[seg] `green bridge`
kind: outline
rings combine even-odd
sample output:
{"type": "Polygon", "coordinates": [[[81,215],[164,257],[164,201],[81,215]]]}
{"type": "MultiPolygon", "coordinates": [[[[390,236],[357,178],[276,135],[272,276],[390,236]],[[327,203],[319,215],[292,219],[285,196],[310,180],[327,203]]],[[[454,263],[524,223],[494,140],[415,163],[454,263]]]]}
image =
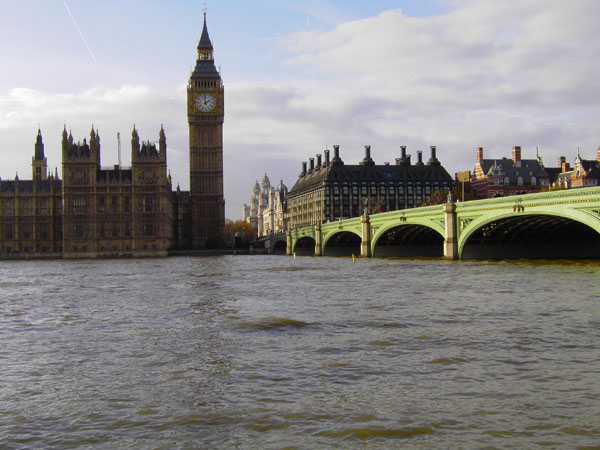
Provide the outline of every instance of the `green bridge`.
{"type": "Polygon", "coordinates": [[[386,257],[444,257],[448,259],[600,258],[600,187],[593,187],[462,202],[456,202],[369,215],[292,230],[286,234],[272,235],[271,240],[271,252],[292,255],[386,257]]]}

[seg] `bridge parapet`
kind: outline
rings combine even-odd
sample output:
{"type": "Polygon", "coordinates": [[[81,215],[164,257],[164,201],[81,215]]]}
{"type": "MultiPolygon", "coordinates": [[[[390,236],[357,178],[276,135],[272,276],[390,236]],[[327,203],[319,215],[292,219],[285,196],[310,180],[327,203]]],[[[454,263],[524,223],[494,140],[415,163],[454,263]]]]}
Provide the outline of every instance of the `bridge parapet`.
{"type": "Polygon", "coordinates": [[[359,217],[321,224],[317,227],[306,227],[289,232],[289,238],[288,251],[292,251],[297,242],[305,236],[315,240],[315,255],[324,254],[325,247],[332,238],[340,233],[350,233],[360,238],[362,244],[368,243],[368,250],[362,250],[363,257],[373,255],[378,242],[385,234],[397,228],[407,225],[424,227],[434,231],[444,238],[445,256],[452,258],[462,258],[464,246],[472,234],[488,224],[511,217],[531,215],[560,217],[581,223],[590,227],[600,233],[600,187],[575,189],[461,202],[453,204],[436,205],[369,215],[367,221],[359,217]]]}

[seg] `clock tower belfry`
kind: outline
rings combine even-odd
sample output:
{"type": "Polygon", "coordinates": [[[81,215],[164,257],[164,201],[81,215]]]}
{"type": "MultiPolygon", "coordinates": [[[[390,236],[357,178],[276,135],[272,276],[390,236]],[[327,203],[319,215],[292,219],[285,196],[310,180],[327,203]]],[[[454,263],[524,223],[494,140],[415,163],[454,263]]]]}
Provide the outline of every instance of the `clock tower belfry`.
{"type": "Polygon", "coordinates": [[[224,88],[220,74],[214,65],[213,48],[206,26],[206,12],[204,12],[204,21],[202,33],[197,48],[197,58],[195,68],[190,77],[187,92],[187,111],[189,130],[190,191],[192,246],[196,248],[204,248],[209,240],[223,236],[225,231],[225,219],[223,185],[223,133],[224,111],[224,88]]]}

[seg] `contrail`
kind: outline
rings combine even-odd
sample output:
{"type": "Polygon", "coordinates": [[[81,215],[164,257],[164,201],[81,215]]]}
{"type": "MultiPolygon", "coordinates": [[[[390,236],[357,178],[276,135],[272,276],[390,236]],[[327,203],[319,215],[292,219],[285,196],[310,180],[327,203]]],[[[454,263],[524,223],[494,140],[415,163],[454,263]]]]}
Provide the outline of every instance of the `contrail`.
{"type": "Polygon", "coordinates": [[[83,42],[90,54],[93,60],[97,65],[97,60],[88,44],[75,20],[75,19],[68,5],[65,0],[63,0],[63,3],[73,23],[81,38],[83,42]]]}

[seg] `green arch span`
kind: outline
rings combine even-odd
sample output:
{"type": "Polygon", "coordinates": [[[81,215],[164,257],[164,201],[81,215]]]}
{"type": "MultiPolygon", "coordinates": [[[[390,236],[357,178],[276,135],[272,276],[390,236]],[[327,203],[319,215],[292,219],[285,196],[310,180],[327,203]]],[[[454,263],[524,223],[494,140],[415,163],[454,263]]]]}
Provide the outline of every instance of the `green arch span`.
{"type": "Polygon", "coordinates": [[[371,241],[371,254],[374,254],[375,248],[377,243],[382,236],[388,231],[394,228],[410,225],[418,225],[423,226],[429,228],[438,233],[445,239],[445,229],[436,223],[429,220],[416,220],[412,219],[406,222],[398,222],[396,218],[393,223],[383,223],[376,231],[373,235],[371,241]]]}
{"type": "Polygon", "coordinates": [[[531,207],[525,212],[518,213],[510,212],[499,214],[487,214],[474,220],[460,233],[458,241],[458,251],[459,259],[462,259],[464,247],[473,233],[477,231],[482,227],[492,222],[517,215],[525,217],[526,216],[542,215],[559,217],[569,219],[583,224],[590,227],[600,234],[600,220],[591,214],[581,210],[570,208],[563,208],[559,211],[550,209],[539,209],[535,207],[531,207]]]}

